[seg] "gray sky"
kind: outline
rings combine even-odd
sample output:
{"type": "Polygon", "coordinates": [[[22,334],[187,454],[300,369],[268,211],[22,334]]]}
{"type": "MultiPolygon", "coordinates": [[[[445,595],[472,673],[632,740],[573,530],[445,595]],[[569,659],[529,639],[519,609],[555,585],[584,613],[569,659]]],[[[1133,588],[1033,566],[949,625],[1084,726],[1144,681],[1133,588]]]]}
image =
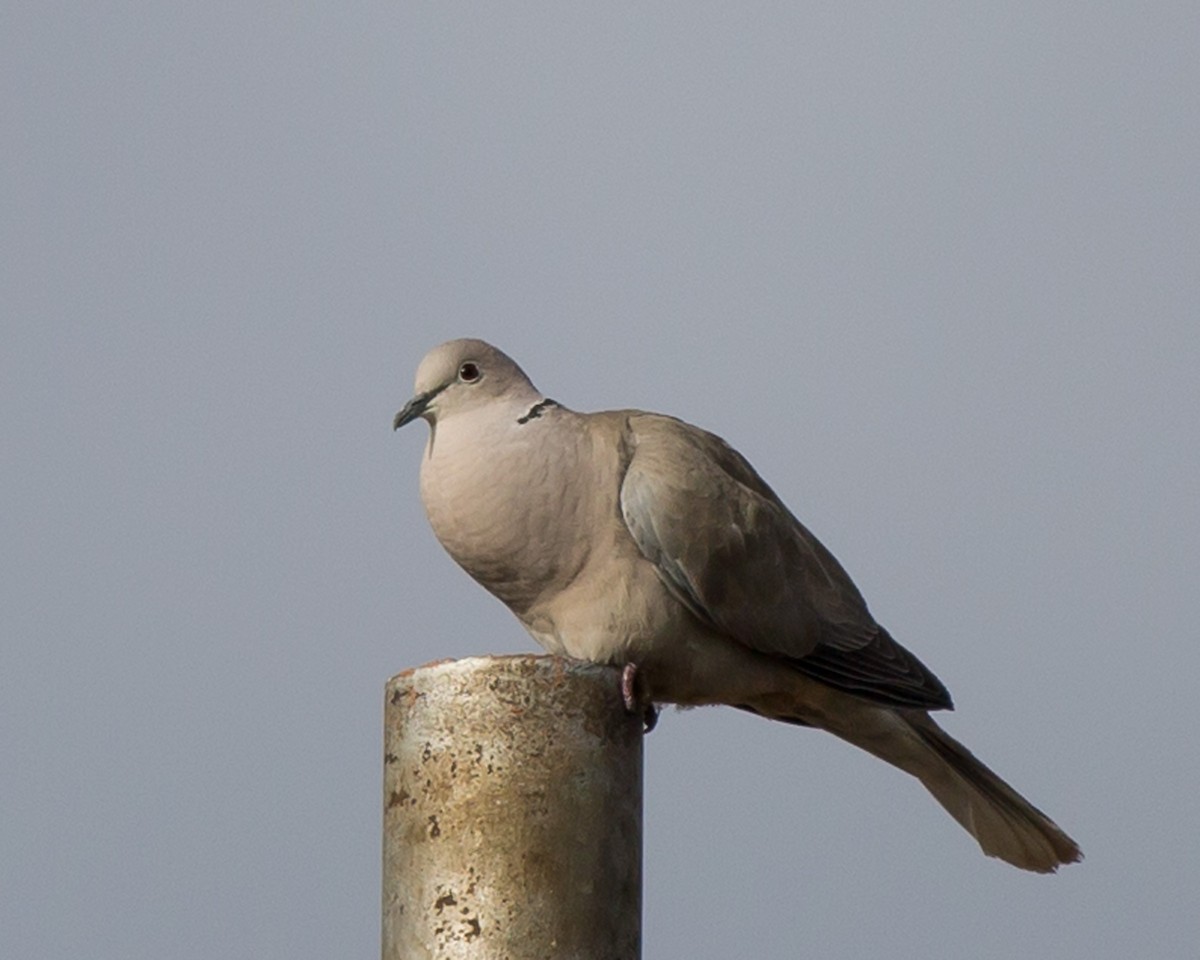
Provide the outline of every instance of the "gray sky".
{"type": "Polygon", "coordinates": [[[645,957],[1195,958],[1200,940],[1200,767],[1194,721],[1200,552],[1200,177],[1200,10],[1195,3],[714,5],[200,4],[10,2],[0,16],[0,303],[0,524],[0,957],[315,958],[377,955],[382,687],[388,674],[435,658],[532,649],[515,620],[452,565],[427,530],[415,486],[424,428],[389,429],[425,350],[450,336],[485,336],[516,357],[546,393],[577,410],[632,405],[684,416],[732,441],[848,567],[882,622],[946,681],[959,707],[945,725],[1079,839],[1088,860],[1046,879],[990,862],[915,782],[827,736],[721,710],[670,713],[647,743],[645,957]]]}

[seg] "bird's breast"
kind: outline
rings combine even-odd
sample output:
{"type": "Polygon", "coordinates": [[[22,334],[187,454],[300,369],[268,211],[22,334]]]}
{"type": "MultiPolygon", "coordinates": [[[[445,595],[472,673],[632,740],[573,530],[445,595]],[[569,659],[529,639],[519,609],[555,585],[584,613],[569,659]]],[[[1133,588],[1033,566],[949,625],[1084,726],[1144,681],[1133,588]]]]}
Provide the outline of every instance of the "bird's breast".
{"type": "Polygon", "coordinates": [[[440,425],[433,435],[421,469],[421,496],[435,535],[454,560],[482,585],[522,617],[541,595],[569,583],[586,563],[589,545],[587,506],[595,503],[586,487],[586,471],[579,470],[580,451],[569,433],[550,445],[537,422],[524,425],[503,425],[504,442],[479,442],[480,431],[473,431],[476,441],[468,447],[462,440],[469,432],[449,430],[440,425]]]}

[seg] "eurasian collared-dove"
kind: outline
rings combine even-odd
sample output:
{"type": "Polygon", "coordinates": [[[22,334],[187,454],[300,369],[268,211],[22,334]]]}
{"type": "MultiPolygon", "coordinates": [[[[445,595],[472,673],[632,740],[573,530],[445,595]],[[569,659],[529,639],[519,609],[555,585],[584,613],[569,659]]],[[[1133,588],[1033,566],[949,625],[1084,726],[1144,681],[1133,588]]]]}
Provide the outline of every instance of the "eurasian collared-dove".
{"type": "Polygon", "coordinates": [[[511,358],[483,341],[461,338],[434,348],[418,366],[414,396],[394,418],[395,429],[422,416],[431,427],[420,475],[421,496],[435,535],[457,563],[511,609],[535,640],[551,653],[624,667],[626,703],[728,704],[771,718],[824,729],[917,777],[950,814],[975,837],[984,852],[1027,870],[1050,872],[1083,856],[1071,838],[940,728],[927,711],[952,707],[948,692],[932,673],[876,623],[848,574],[737,452],[718,437],[671,417],[631,410],[578,414],[543,396],[511,358]]]}

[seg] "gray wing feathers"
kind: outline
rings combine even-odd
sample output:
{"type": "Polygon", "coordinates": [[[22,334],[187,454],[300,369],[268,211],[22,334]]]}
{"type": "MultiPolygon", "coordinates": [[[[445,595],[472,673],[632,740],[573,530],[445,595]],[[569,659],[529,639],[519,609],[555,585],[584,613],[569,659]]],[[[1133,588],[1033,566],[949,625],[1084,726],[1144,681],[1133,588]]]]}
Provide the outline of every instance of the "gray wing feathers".
{"type": "Polygon", "coordinates": [[[629,416],[631,457],[621,486],[620,503],[627,529],[673,595],[701,620],[752,649],[787,660],[796,669],[849,692],[891,704],[927,708],[949,707],[949,696],[936,677],[874,622],[859,592],[838,562],[788,510],[745,460],[718,437],[671,418],[646,414],[629,416]]]}

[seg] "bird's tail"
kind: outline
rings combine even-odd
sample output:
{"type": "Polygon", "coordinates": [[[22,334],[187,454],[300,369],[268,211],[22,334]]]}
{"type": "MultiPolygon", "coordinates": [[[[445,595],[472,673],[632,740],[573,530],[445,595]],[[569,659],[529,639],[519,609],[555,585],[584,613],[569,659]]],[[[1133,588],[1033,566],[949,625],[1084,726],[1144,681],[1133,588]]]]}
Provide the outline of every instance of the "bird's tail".
{"type": "Polygon", "coordinates": [[[926,712],[908,709],[892,709],[865,704],[856,722],[830,731],[916,777],[938,801],[976,840],[987,855],[997,857],[1023,869],[1045,873],[1056,871],[1059,866],[1083,859],[1081,850],[1069,836],[940,727],[926,712]]]}

